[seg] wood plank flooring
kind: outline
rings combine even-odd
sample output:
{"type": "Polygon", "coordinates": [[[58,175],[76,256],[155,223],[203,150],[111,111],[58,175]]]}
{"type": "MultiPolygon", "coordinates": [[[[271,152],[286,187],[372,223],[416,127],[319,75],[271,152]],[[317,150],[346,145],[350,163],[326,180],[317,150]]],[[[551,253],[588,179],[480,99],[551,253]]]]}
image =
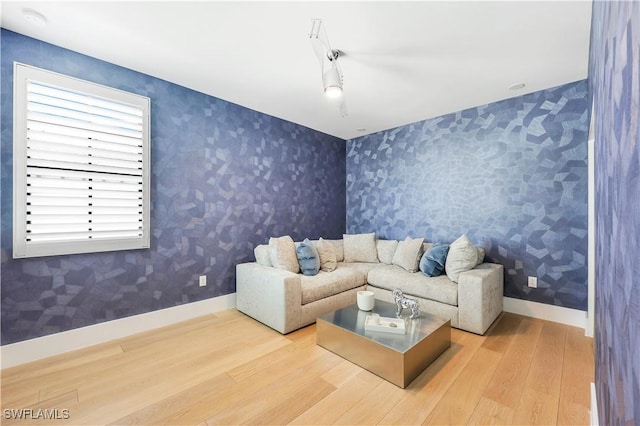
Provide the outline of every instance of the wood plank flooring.
{"type": "Polygon", "coordinates": [[[297,424],[381,424],[385,425],[444,424],[543,424],[589,425],[589,386],[593,379],[593,341],[580,329],[506,313],[502,314],[485,336],[479,336],[452,328],[452,346],[405,389],[401,389],[363,369],[316,345],[315,324],[284,336],[232,309],[163,328],[4,370],[1,374],[2,424],[129,425],[297,424]],[[19,409],[31,419],[8,418],[19,409]]]}

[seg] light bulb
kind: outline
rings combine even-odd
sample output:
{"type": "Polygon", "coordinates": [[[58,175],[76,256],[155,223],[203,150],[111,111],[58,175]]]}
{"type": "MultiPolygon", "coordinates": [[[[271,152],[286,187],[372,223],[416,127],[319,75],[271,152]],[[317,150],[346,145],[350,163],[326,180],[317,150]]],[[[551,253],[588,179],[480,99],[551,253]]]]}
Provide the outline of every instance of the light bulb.
{"type": "Polygon", "coordinates": [[[329,98],[338,98],[342,96],[343,91],[341,87],[337,86],[330,86],[325,89],[325,95],[329,98]]]}
{"type": "Polygon", "coordinates": [[[323,84],[326,96],[330,98],[338,98],[342,96],[342,83],[340,75],[335,65],[325,72],[323,76],[323,84]]]}

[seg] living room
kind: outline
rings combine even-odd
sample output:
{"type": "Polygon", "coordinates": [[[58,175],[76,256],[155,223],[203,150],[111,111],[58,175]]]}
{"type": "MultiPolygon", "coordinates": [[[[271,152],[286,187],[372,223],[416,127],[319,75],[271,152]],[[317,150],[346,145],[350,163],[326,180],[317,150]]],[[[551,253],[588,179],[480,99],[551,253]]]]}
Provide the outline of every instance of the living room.
{"type": "MultiPolygon", "coordinates": [[[[591,236],[600,249],[595,258],[594,356],[598,415],[602,424],[631,423],[638,420],[639,377],[633,366],[638,343],[638,238],[638,209],[634,202],[638,194],[638,38],[640,9],[637,3],[594,3],[588,55],[588,76],[531,92],[452,111],[359,136],[339,137],[276,117],[146,74],[12,31],[2,23],[2,272],[2,369],[33,360],[234,307],[235,265],[253,260],[253,248],[274,236],[289,235],[295,240],[325,238],[338,239],[347,233],[375,232],[378,238],[393,239],[419,235],[432,242],[451,242],[464,233],[485,250],[488,259],[505,267],[505,310],[541,309],[588,329],[589,276],[588,241],[591,236]],[[151,99],[151,245],[149,249],[15,259],[13,252],[13,79],[14,61],[147,96],[151,99]],[[595,106],[595,235],[588,222],[588,141],[592,102],[595,106]],[[538,276],[538,289],[527,286],[527,276],[538,276]]],[[[312,77],[322,92],[319,72],[312,77]]]]}

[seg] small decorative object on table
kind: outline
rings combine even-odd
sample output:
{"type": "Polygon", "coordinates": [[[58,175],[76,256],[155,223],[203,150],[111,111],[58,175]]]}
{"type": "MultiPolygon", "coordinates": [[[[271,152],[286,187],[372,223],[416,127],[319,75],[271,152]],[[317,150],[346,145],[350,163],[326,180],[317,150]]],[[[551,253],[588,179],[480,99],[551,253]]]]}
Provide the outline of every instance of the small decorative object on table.
{"type": "Polygon", "coordinates": [[[374,313],[367,316],[365,320],[365,331],[370,331],[383,332],[397,334],[406,334],[406,325],[404,319],[381,317],[378,313],[374,313]]]}
{"type": "Polygon", "coordinates": [[[400,317],[402,310],[406,308],[411,308],[411,313],[410,318],[413,319],[420,317],[420,311],[419,304],[417,300],[412,298],[406,297],[400,289],[396,288],[392,292],[397,309],[396,314],[399,318],[400,317]]]}
{"type": "Polygon", "coordinates": [[[357,291],[357,304],[359,309],[365,311],[371,311],[375,304],[375,296],[374,292],[370,291],[357,291]]]}

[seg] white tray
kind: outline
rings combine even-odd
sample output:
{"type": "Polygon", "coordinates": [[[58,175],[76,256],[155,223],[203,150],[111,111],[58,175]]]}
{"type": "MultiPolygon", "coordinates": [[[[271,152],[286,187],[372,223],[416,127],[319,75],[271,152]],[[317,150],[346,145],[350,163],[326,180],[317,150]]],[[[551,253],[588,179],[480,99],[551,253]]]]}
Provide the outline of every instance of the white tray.
{"type": "Polygon", "coordinates": [[[368,315],[365,319],[365,331],[385,332],[395,334],[405,334],[406,332],[405,320],[403,319],[384,317],[379,317],[379,324],[374,324],[372,315],[368,315]],[[390,325],[395,323],[395,326],[390,325]]]}

